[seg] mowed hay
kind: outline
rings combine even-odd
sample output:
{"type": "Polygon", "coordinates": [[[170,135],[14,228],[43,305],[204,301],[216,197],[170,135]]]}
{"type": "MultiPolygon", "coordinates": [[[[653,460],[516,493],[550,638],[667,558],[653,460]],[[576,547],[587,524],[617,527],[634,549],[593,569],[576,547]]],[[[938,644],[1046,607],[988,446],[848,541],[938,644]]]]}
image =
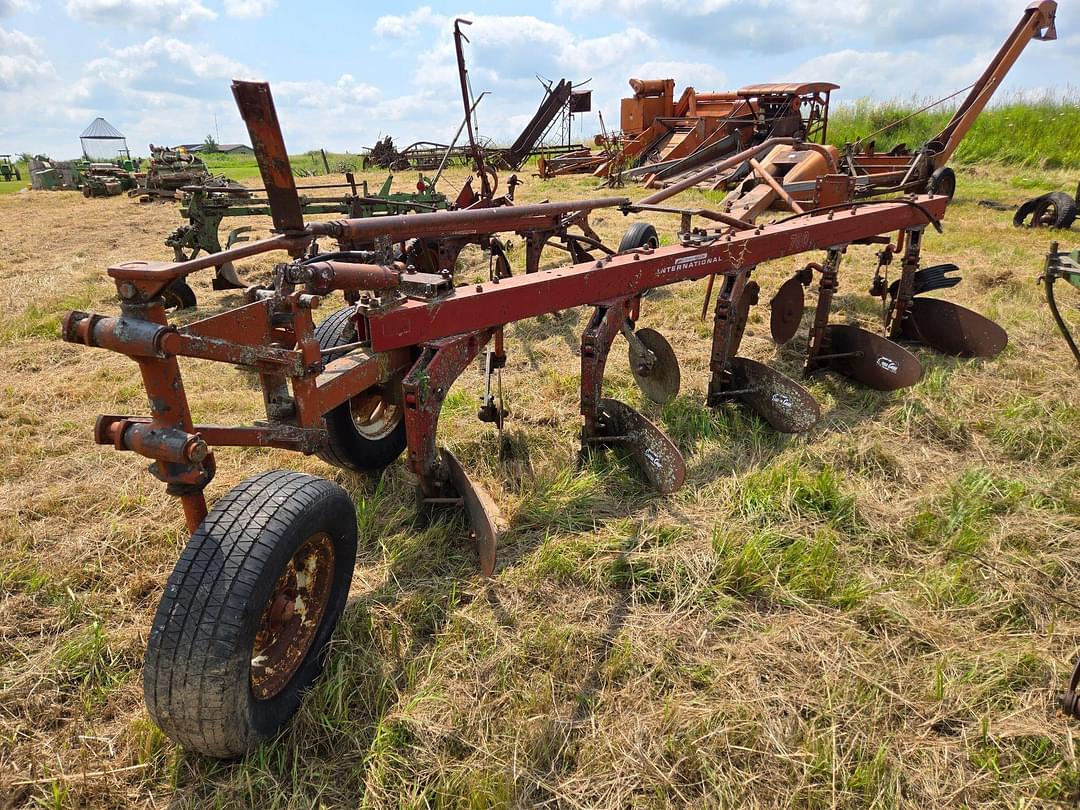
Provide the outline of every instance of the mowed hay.
{"type": "MultiPolygon", "coordinates": [[[[781,437],[735,406],[704,408],[711,322],[699,318],[705,282],[672,286],[645,299],[641,324],[665,333],[682,361],[683,391],[664,407],[645,401],[632,382],[621,340],[612,354],[605,389],[664,426],[688,458],[687,484],[670,498],[653,494],[617,454],[577,466],[579,338],[588,313],[582,308],[511,325],[502,383],[512,415],[502,436],[475,419],[483,382],[475,366],[451,389],[439,436],[492,493],[510,521],[495,579],[482,580],[461,518],[417,519],[411,477],[400,460],[377,482],[353,478],[312,458],[273,450],[220,449],[211,501],[248,475],[272,468],[294,468],[340,481],[356,499],[361,545],[353,592],[322,678],[284,734],[236,764],[213,762],[177,749],[155,729],[142,706],[140,662],[157,597],[186,539],[181,512],[137,456],[91,444],[96,414],[147,412],[136,364],[123,357],[58,341],[58,320],[68,308],[117,311],[106,265],[131,258],[169,259],[162,239],[180,223],[175,206],[37,192],[0,197],[0,424],[5,434],[0,479],[0,805],[69,807],[555,806],[576,807],[937,807],[1070,806],[1080,786],[1071,725],[1055,708],[1080,642],[1077,546],[1080,535],[1080,380],[1033,284],[1052,234],[1012,229],[1010,215],[976,206],[982,196],[1014,203],[1043,190],[1068,187],[1067,176],[965,168],[942,235],[927,234],[923,264],[955,261],[966,280],[942,296],[991,315],[1010,331],[1010,348],[991,361],[956,360],[918,349],[926,373],[913,389],[882,395],[826,374],[807,383],[824,410],[821,424],[805,437],[781,437]]],[[[240,423],[260,417],[261,396],[254,376],[223,364],[182,362],[197,421],[240,423]]],[[[807,255],[757,268],[763,303],[752,312],[742,353],[797,376],[806,331],[780,350],[768,338],[768,298],[807,255]]],[[[865,296],[876,260],[863,246],[845,257],[834,319],[873,324],[878,304],[865,296]]],[[[524,202],[607,194],[585,178],[531,179],[517,191],[524,202]]],[[[178,316],[186,322],[241,299],[209,290],[209,272],[194,277],[201,310],[178,316]]],[[[636,218],[603,210],[591,219],[611,245],[636,218]]],[[[484,255],[471,248],[463,258],[462,280],[487,273],[484,255]]],[[[277,255],[240,263],[245,278],[266,278],[277,255]]],[[[1074,324],[1076,299],[1064,288],[1061,297],[1074,324]]],[[[670,243],[676,219],[656,221],[670,243]]],[[[269,220],[250,220],[266,236],[269,220]]]]}

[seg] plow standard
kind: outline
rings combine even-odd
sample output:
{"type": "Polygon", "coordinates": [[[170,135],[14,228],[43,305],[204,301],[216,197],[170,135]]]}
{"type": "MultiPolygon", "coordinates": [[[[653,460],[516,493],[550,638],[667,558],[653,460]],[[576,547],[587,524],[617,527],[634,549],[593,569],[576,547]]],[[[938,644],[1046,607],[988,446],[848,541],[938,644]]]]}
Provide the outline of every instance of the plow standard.
{"type": "Polygon", "coordinates": [[[1005,331],[978,313],[924,294],[957,284],[954,265],[919,266],[926,228],[940,229],[950,196],[942,193],[830,204],[771,223],[755,223],[721,212],[634,204],[625,198],[514,205],[305,223],[268,84],[234,81],[233,91],[256,151],[276,236],[179,263],[128,262],[108,268],[120,298],[119,316],[73,311],[63,319],[63,339],[121,353],[137,362],[151,407],[147,415],[109,414],[98,418],[95,441],[151,459],[150,470],[181,502],[191,538],[167,584],[150,633],[144,672],[145,701],[166,734],[190,749],[221,757],[238,756],[278,729],[292,715],[321,668],[325,648],[346,602],[356,553],[356,508],[344,490],[326,479],[289,471],[266,472],[239,483],[209,509],[203,491],[215,474],[215,449],[228,446],[275,447],[317,455],[329,464],[363,473],[381,470],[404,453],[425,508],[463,509],[470,523],[482,574],[494,572],[502,520],[493,499],[436,439],[441,408],[456,378],[483,352],[486,383],[480,419],[500,424],[507,414],[491,392],[491,377],[507,360],[506,325],[581,305],[592,309],[580,339],[581,444],[590,453],[616,447],[632,459],[645,481],[662,494],[679,490],[687,473],[680,449],[640,412],[604,393],[604,372],[616,339],[626,338],[633,376],[648,399],[663,403],[677,394],[682,379],[674,351],[658,330],[646,327],[651,289],[709,278],[709,299],[715,289],[707,403],[739,402],[781,432],[806,432],[819,419],[819,404],[797,380],[739,354],[747,319],[761,292],[753,271],[764,262],[813,251],[824,253],[783,284],[772,300],[771,331],[778,344],[791,340],[803,321],[805,289],[817,285],[806,343],[805,373],[835,372],[884,392],[915,384],[923,372],[914,343],[963,357],[990,357],[1006,347],[1005,331]],[[635,222],[618,252],[581,240],[571,252],[571,264],[514,275],[494,273],[483,283],[454,284],[452,250],[438,250],[435,268],[417,267],[406,248],[417,241],[451,246],[497,233],[558,234],[596,209],[680,213],[681,225],[670,246],[660,247],[654,226],[635,222]],[[164,292],[194,272],[269,251],[287,251],[270,285],[250,288],[246,304],[183,326],[168,323],[164,292]],[[179,364],[183,357],[230,363],[258,373],[267,419],[250,425],[199,424],[189,406],[179,364]],[[882,248],[873,290],[885,302],[880,332],[831,320],[844,254],[852,244],[882,248]],[[341,292],[343,305],[316,326],[313,312],[341,292]],[[894,255],[901,266],[890,284],[885,273],[894,255]],[[317,240],[334,240],[337,248],[321,253],[317,240]]]}

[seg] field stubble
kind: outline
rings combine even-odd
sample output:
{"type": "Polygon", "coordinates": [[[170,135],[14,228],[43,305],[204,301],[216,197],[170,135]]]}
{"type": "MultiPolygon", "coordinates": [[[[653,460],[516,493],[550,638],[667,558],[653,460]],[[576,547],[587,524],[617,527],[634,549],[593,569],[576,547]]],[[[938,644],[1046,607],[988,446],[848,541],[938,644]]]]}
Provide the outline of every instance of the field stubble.
{"type": "MultiPolygon", "coordinates": [[[[1080,405],[1076,374],[1033,285],[1050,235],[1012,229],[1009,215],[975,206],[984,195],[1016,203],[1040,189],[1069,188],[1068,176],[973,166],[963,171],[944,234],[927,237],[924,262],[956,261],[966,280],[947,296],[996,318],[1011,334],[1007,352],[990,362],[959,361],[920,350],[926,376],[913,389],[886,396],[825,375],[809,383],[825,415],[807,437],[781,438],[736,408],[704,409],[709,325],[698,321],[703,282],[662,291],[645,302],[642,323],[666,333],[683,363],[683,392],[664,408],[641,400],[620,350],[612,355],[606,389],[660,422],[688,456],[688,484],[672,498],[649,494],[626,465],[596,461],[575,470],[580,310],[510,326],[510,359],[502,378],[512,416],[503,441],[475,419],[481,376],[472,368],[448,395],[440,435],[491,490],[510,521],[495,579],[481,580],[460,521],[417,522],[409,474],[399,460],[378,483],[356,479],[310,458],[273,450],[222,450],[211,501],[249,474],[281,466],[340,481],[357,502],[362,543],[353,592],[322,679],[285,733],[237,764],[222,764],[182,753],[156,730],[142,707],[140,665],[159,591],[186,539],[180,512],[136,457],[91,445],[95,414],[146,410],[136,365],[117,355],[63,344],[57,337],[59,316],[70,307],[115,311],[106,265],[127,258],[169,258],[161,240],[178,224],[175,207],[57,192],[0,197],[0,424],[7,436],[0,472],[0,801],[13,806],[488,806],[993,807],[1076,802],[1080,781],[1072,731],[1055,706],[1080,640],[1077,545],[1080,535],[1080,405]]],[[[199,421],[257,418],[262,401],[254,379],[224,364],[186,363],[185,379],[199,421]]],[[[837,317],[869,322],[875,313],[865,294],[874,264],[869,248],[855,248],[842,267],[837,317]]],[[[753,312],[743,352],[795,374],[802,343],[776,351],[763,305],[753,312]]],[[[591,181],[567,179],[520,188],[524,201],[589,195],[591,181]]],[[[801,261],[797,258],[758,268],[763,303],[801,261]]],[[[206,274],[195,282],[204,314],[235,298],[211,293],[206,274]]],[[[629,222],[603,211],[593,222],[615,244],[629,222]]],[[[269,272],[272,257],[241,264],[248,279],[269,272]]],[[[484,268],[482,255],[471,253],[464,276],[484,268]]]]}

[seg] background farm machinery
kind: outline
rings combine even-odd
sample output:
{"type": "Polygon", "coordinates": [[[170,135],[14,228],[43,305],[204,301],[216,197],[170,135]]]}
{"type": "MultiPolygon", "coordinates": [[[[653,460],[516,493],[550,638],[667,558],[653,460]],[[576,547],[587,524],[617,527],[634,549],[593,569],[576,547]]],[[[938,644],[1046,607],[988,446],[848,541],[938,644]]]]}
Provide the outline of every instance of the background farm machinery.
{"type": "Polygon", "coordinates": [[[109,268],[121,301],[119,317],[73,311],[63,320],[63,339],[126,354],[137,362],[150,399],[150,416],[103,415],[95,428],[96,441],[151,458],[151,470],[181,502],[192,538],[169,580],[150,633],[144,676],[146,702],[163,731],[190,748],[215,756],[236,756],[273,732],[293,713],[320,667],[321,656],[348,594],[356,546],[355,506],[341,488],[321,478],[282,471],[251,477],[208,509],[203,490],[214,475],[216,446],[266,446],[307,452],[346,469],[374,473],[404,453],[425,508],[462,507],[471,525],[483,574],[493,572],[501,520],[493,500],[436,441],[440,411],[452,384],[482,352],[486,385],[480,419],[500,424],[507,415],[489,383],[508,355],[503,328],[514,322],[579,306],[593,310],[580,339],[582,446],[586,453],[618,448],[662,494],[680,488],[686,462],[676,445],[640,412],[604,395],[603,374],[615,340],[625,336],[634,378],[649,399],[666,402],[678,392],[681,376],[674,351],[658,330],[638,328],[647,310],[649,290],[703,277],[715,281],[708,404],[738,401],[782,432],[808,431],[818,419],[818,403],[796,380],[738,354],[750,309],[761,295],[753,270],[766,261],[820,249],[826,253],[783,285],[799,292],[773,298],[772,334],[779,344],[791,340],[803,319],[802,290],[819,283],[806,344],[805,373],[835,371],[882,391],[903,388],[921,377],[921,361],[902,345],[921,342],[960,356],[990,356],[1005,347],[1004,330],[976,313],[922,294],[954,283],[947,268],[919,268],[925,228],[939,228],[949,197],[938,194],[837,206],[759,225],[718,212],[674,208],[683,221],[674,244],[661,248],[654,227],[639,221],[618,250],[584,260],[569,247],[573,263],[509,277],[494,270],[483,283],[456,284],[450,264],[428,273],[395,249],[405,242],[453,245],[511,231],[545,241],[598,208],[644,213],[657,209],[619,197],[527,205],[497,203],[481,170],[482,192],[458,210],[306,222],[267,84],[235,82],[232,89],[256,149],[276,236],[175,263],[128,262],[109,268]],[[274,269],[273,285],[250,289],[247,303],[182,326],[168,324],[163,296],[170,286],[200,270],[279,249],[290,255],[274,269]],[[264,394],[266,420],[248,426],[198,424],[192,419],[178,358],[195,356],[257,371],[264,394]],[[902,257],[896,282],[879,290],[887,304],[880,332],[830,320],[846,247],[873,243],[902,257]],[[312,312],[340,290],[345,304],[316,327],[312,312]],[[320,238],[338,243],[332,252],[320,252],[320,238]]]}
{"type": "Polygon", "coordinates": [[[13,180],[20,181],[22,180],[21,174],[16,164],[11,161],[11,155],[4,154],[0,156],[0,180],[5,181],[9,181],[13,180]]]}
{"type": "Polygon", "coordinates": [[[185,186],[196,186],[205,185],[213,181],[214,185],[225,186],[236,185],[223,176],[215,178],[199,156],[181,148],[174,149],[150,144],[150,155],[147,171],[136,176],[137,186],[129,193],[145,201],[154,199],[165,200],[175,199],[179,190],[185,186]]]}
{"type": "MultiPolygon", "coordinates": [[[[248,239],[251,225],[230,229],[223,248],[219,238],[221,222],[228,217],[270,216],[272,212],[269,199],[264,190],[221,184],[181,186],[181,215],[188,219],[188,224],[178,228],[166,238],[165,244],[173,249],[175,261],[180,262],[194,258],[201,253],[218,253],[248,239]]],[[[338,214],[352,218],[383,216],[408,212],[445,210],[450,204],[446,196],[434,190],[422,175],[416,192],[395,192],[391,190],[394,176],[388,176],[380,189],[370,194],[366,181],[358,185],[350,173],[346,173],[346,184],[324,184],[303,187],[306,192],[345,189],[346,193],[335,196],[300,196],[300,203],[304,215],[338,214]]],[[[247,286],[239,279],[232,261],[226,261],[218,267],[213,284],[214,289],[242,289],[247,286]]],[[[195,296],[188,286],[180,282],[184,305],[195,306],[195,296]]]]}
{"type": "MultiPolygon", "coordinates": [[[[889,126],[841,149],[826,144],[830,95],[838,86],[826,83],[753,85],[731,93],[699,93],[688,87],[676,101],[673,80],[629,80],[635,95],[621,101],[621,133],[603,135],[604,147],[600,153],[575,154],[540,162],[541,177],[587,170],[601,177],[617,171],[621,179],[641,179],[647,187],[659,190],[646,199],[653,204],[692,186],[728,192],[719,211],[752,223],[765,209],[800,211],[881,195],[933,192],[953,195],[956,177],[946,164],[1029,41],[1056,39],[1054,0],[1033,1],[1006,40],[940,133],[913,151],[902,143],[886,153],[877,152],[873,138],[889,126]]],[[[1075,216],[1075,204],[1063,193],[1030,202],[1027,210],[1039,223],[1069,221],[1075,216]]]]}
{"type": "Polygon", "coordinates": [[[694,169],[726,157],[750,145],[775,136],[797,136],[805,140],[822,141],[827,133],[829,95],[836,85],[823,83],[772,84],[746,87],[735,92],[699,93],[690,86],[675,100],[673,79],[647,80],[629,79],[634,95],[621,100],[620,132],[601,135],[601,152],[576,152],[569,155],[543,158],[537,169],[541,177],[587,172],[599,176],[619,175],[622,180],[648,177],[650,183],[678,179],[694,169]]]}

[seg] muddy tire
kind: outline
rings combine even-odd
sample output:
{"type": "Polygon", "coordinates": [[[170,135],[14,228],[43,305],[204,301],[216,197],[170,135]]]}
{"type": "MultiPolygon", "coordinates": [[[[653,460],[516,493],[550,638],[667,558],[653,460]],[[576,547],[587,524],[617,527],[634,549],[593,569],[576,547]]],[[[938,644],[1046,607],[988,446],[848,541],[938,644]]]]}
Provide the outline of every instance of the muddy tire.
{"type": "MultiPolygon", "coordinates": [[[[329,439],[327,445],[316,454],[329,464],[352,471],[367,473],[380,471],[394,462],[406,448],[406,434],[404,414],[392,385],[368,391],[349,401],[345,402],[326,414],[325,418],[329,439]]],[[[323,350],[351,343],[357,339],[350,320],[353,307],[345,307],[330,315],[314,332],[323,350]]]]}
{"type": "Polygon", "coordinates": [[[651,223],[639,222],[631,225],[620,242],[618,252],[622,252],[644,247],[659,248],[659,239],[655,228],[651,223]]]}
{"type": "Polygon", "coordinates": [[[1013,224],[1018,227],[1049,227],[1057,229],[1068,229],[1076,219],[1077,211],[1076,201],[1064,192],[1051,192],[1024,202],[1013,216],[1013,224]]]}
{"type": "Polygon", "coordinates": [[[237,758],[280,729],[297,710],[304,694],[320,673],[327,644],[346,603],[355,560],[357,538],[355,507],[346,492],[330,481],[291,471],[274,471],[251,477],[224,494],[194,533],[169,578],[153,622],[144,662],[144,696],[150,714],[165,734],[190,751],[221,758],[237,758]]]}

